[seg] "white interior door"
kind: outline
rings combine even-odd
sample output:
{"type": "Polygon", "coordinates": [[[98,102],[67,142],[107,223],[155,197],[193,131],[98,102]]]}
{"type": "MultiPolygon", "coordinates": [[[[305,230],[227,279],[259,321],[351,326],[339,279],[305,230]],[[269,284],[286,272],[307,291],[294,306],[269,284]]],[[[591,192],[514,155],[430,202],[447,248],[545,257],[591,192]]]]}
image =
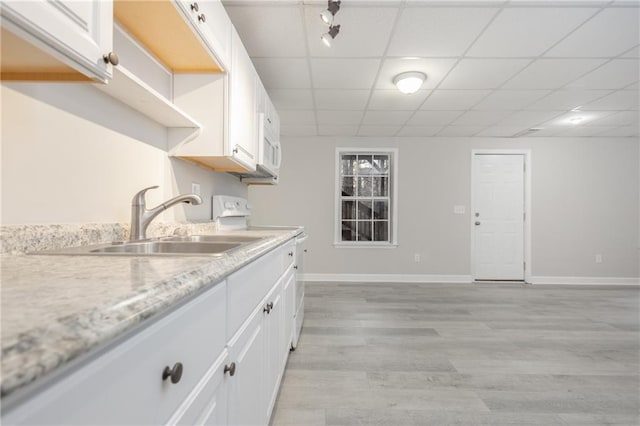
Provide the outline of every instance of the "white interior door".
{"type": "Polygon", "coordinates": [[[473,195],[474,202],[472,216],[474,237],[473,258],[473,279],[478,280],[524,280],[524,220],[525,204],[524,191],[525,175],[524,170],[525,160],[523,154],[474,154],[473,195]]]}

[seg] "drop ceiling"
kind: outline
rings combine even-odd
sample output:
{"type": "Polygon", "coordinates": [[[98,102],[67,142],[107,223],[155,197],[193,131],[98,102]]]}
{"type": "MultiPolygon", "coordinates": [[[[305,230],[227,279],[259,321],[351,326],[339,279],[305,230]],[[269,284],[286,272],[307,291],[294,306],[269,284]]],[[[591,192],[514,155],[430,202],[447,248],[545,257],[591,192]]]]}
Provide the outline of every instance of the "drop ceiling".
{"type": "Polygon", "coordinates": [[[319,38],[328,28],[318,16],[327,6],[327,1],[225,0],[224,4],[281,118],[281,134],[287,136],[487,136],[491,137],[536,136],[581,136],[638,137],[638,124],[640,44],[640,0],[574,0],[568,1],[530,0],[494,1],[343,0],[333,22],[342,27],[331,48],[324,46],[319,38]],[[421,71],[428,76],[421,90],[411,95],[402,94],[392,85],[393,76],[406,71],[421,71]]]}

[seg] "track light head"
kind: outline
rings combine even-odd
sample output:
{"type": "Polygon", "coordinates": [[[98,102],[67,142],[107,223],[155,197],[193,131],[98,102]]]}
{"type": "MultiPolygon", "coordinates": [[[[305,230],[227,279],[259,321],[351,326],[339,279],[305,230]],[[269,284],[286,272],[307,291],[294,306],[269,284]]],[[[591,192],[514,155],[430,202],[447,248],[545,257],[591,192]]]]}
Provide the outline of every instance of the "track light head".
{"type": "Polygon", "coordinates": [[[333,18],[340,9],[340,5],[341,1],[328,0],[328,8],[321,13],[320,17],[323,23],[327,25],[331,26],[333,22],[333,18]]]}
{"type": "Polygon", "coordinates": [[[336,37],[340,30],[340,25],[333,26],[333,25],[329,27],[329,31],[321,36],[321,39],[323,42],[327,47],[331,47],[331,43],[334,38],[336,37]]]}

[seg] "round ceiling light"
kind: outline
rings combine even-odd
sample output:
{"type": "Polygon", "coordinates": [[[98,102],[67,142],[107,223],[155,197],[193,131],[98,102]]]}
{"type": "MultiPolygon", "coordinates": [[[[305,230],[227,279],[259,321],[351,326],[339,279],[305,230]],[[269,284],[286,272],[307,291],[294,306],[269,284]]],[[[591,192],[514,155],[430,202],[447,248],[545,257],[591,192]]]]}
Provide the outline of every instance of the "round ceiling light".
{"type": "Polygon", "coordinates": [[[406,72],[398,75],[394,78],[393,82],[401,92],[406,94],[410,94],[414,93],[419,90],[423,83],[426,78],[426,75],[420,72],[406,72]]]}

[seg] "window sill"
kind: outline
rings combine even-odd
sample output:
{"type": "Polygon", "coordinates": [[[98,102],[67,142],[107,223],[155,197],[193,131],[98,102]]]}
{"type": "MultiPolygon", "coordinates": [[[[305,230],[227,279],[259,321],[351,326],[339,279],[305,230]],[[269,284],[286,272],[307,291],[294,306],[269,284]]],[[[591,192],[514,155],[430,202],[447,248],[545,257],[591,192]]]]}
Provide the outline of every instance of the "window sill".
{"type": "Polygon", "coordinates": [[[338,243],[334,243],[334,247],[342,249],[343,248],[352,249],[362,248],[389,249],[394,249],[398,247],[398,243],[345,243],[342,242],[338,243]]]}

